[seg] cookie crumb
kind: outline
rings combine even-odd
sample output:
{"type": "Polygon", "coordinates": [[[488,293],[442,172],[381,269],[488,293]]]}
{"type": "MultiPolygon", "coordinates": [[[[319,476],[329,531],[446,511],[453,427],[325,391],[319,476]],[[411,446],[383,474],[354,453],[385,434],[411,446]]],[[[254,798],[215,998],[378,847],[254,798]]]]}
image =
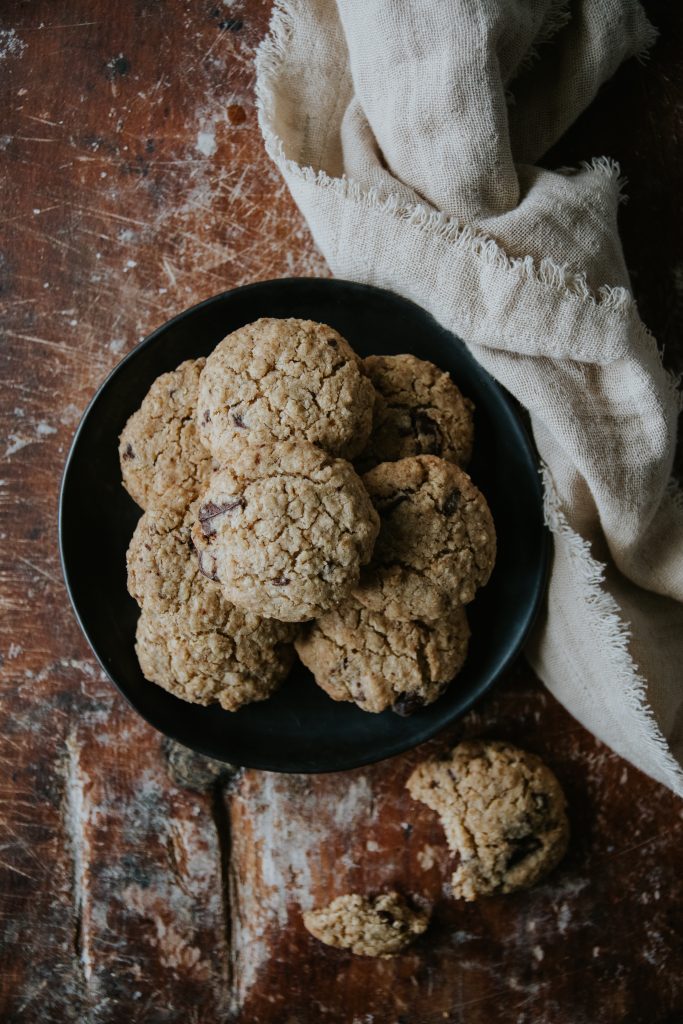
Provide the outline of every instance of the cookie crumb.
{"type": "Polygon", "coordinates": [[[387,959],[396,955],[406,948],[415,938],[425,932],[429,921],[429,913],[413,908],[404,897],[393,891],[372,897],[355,894],[342,895],[323,908],[305,912],[303,918],[306,929],[317,939],[324,944],[349,951],[358,955],[387,959]]]}

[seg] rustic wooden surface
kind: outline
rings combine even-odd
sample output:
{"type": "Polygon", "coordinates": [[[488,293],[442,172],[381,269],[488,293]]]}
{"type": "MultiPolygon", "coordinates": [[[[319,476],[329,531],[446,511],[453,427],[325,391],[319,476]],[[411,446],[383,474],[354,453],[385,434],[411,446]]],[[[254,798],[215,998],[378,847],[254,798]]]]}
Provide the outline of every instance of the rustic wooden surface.
{"type": "MultiPolygon", "coordinates": [[[[254,112],[252,57],[270,14],[267,0],[105,2],[101,0],[6,0],[0,11],[0,159],[4,213],[0,224],[1,400],[0,537],[2,541],[0,651],[4,698],[0,707],[0,1019],[4,1022],[220,1022],[260,1024],[456,1024],[675,1024],[683,1019],[683,893],[681,887],[682,804],[592,739],[546,694],[525,664],[519,665],[458,731],[508,737],[546,756],[569,792],[574,834],[568,859],[550,880],[529,893],[464,907],[447,899],[448,853],[434,815],[410,801],[402,786],[420,752],[349,774],[311,778],[228,772],[172,747],[136,717],[101,674],[72,617],[61,580],[54,534],[59,473],[79,414],[104,375],[143,335],[180,309],[225,288],[259,278],[327,273],[306,228],[262,150],[254,112]],[[411,953],[391,963],[359,959],[319,946],[301,929],[300,910],[350,889],[390,885],[426,894],[435,904],[435,925],[411,953]]],[[[621,218],[635,292],[673,370],[683,369],[681,340],[681,13],[664,1],[647,5],[663,36],[648,64],[626,66],[548,160],[563,164],[606,153],[621,159],[631,198],[621,218]]]]}

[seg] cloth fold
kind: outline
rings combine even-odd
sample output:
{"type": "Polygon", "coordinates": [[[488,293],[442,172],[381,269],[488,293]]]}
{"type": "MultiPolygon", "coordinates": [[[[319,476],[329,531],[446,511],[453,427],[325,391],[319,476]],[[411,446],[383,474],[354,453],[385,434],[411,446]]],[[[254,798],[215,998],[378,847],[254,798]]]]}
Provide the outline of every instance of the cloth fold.
{"type": "Polygon", "coordinates": [[[276,4],[270,30],[257,55],[257,93],[263,138],[335,275],[388,288],[414,299],[467,343],[477,360],[527,408],[544,469],[546,517],[555,539],[555,552],[546,608],[526,652],[552,693],[592,732],[649,775],[683,795],[683,688],[679,666],[683,659],[683,501],[671,478],[679,399],[676,385],[663,368],[654,340],[638,316],[616,227],[621,185],[618,165],[603,156],[574,169],[549,170],[533,164],[557,140],[623,60],[646,51],[656,35],[635,0],[499,0],[366,3],[353,0],[292,0],[276,4]]]}

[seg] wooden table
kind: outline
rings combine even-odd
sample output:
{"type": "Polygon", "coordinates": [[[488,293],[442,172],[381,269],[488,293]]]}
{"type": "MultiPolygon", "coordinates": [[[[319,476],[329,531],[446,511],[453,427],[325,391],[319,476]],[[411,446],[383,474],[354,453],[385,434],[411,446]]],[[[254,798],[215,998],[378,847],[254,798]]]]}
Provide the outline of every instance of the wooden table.
{"type": "MultiPolygon", "coordinates": [[[[2,554],[0,904],[2,1022],[236,1022],[262,1024],[456,1024],[675,1024],[683,1019],[682,805],[670,793],[636,772],[578,726],[521,663],[454,733],[504,736],[546,756],[567,788],[574,834],[568,859],[548,882],[527,893],[466,906],[446,898],[449,858],[435,816],[409,800],[402,784],[423,750],[368,769],[321,777],[284,777],[252,771],[234,773],[171,746],[137,717],[100,672],[73,618],[62,583],[54,533],[60,470],[81,411],[104,376],[141,337],[174,313],[211,294],[254,279],[327,273],[305,226],[262,147],[254,110],[252,57],[270,16],[267,0],[105,2],[101,0],[6,0],[0,13],[1,160],[5,183],[0,245],[2,432],[0,495],[2,554]],[[436,903],[434,926],[412,953],[393,962],[359,959],[319,946],[302,928],[299,910],[348,890],[393,885],[428,894],[436,903]]],[[[673,370],[682,370],[680,181],[681,13],[663,0],[648,7],[663,36],[647,65],[627,65],[549,159],[550,166],[606,153],[619,158],[630,183],[621,221],[636,294],[673,370]]]]}

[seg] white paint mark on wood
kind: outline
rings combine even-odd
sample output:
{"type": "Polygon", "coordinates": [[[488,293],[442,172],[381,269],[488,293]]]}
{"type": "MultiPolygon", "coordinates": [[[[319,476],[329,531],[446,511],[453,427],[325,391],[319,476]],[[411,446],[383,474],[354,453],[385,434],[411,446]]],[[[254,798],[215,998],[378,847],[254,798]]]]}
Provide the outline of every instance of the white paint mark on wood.
{"type": "Polygon", "coordinates": [[[214,131],[198,131],[196,146],[199,151],[209,158],[215,154],[217,147],[214,131]]]}
{"type": "Polygon", "coordinates": [[[85,791],[86,782],[81,769],[80,758],[80,749],[73,731],[66,740],[67,759],[65,785],[65,806],[64,821],[71,848],[73,864],[73,885],[72,889],[74,922],[74,950],[79,959],[86,983],[91,984],[93,966],[90,945],[90,917],[87,906],[87,890],[86,875],[91,856],[86,825],[87,816],[85,791]]]}
{"type": "Polygon", "coordinates": [[[14,29],[4,29],[0,31],[0,61],[4,60],[10,57],[21,57],[28,46],[17,34],[14,29]]]}

